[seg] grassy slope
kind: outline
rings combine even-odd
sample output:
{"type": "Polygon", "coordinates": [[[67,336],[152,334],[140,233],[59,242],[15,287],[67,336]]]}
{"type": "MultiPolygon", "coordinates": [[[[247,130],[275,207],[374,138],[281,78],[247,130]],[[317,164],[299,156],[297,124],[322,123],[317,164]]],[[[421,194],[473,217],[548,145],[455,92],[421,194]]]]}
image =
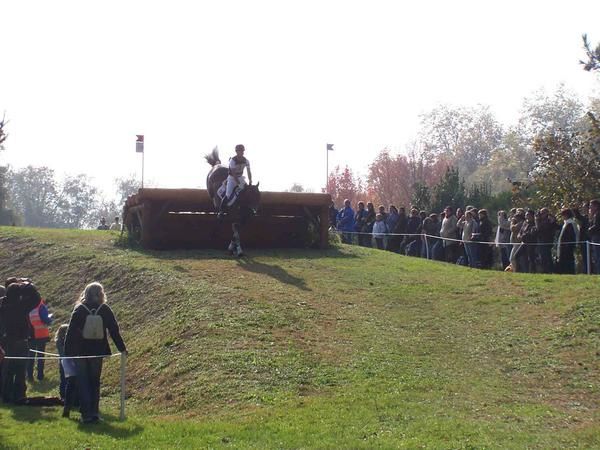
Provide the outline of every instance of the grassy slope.
{"type": "MultiPolygon", "coordinates": [[[[128,369],[129,419],[123,424],[116,420],[117,365],[110,361],[105,370],[102,409],[107,412],[107,423],[91,429],[60,418],[58,409],[8,408],[0,405],[0,446],[32,446],[31,435],[52,435],[43,441],[45,447],[201,447],[344,447],[515,448],[600,447],[600,352],[600,284],[597,277],[528,275],[478,271],[371,250],[345,246],[327,251],[252,251],[249,257],[239,261],[211,251],[147,252],[114,247],[115,234],[103,232],[0,228],[0,277],[16,274],[34,277],[59,318],[66,320],[76,294],[89,280],[104,282],[131,352],[128,369]],[[24,422],[33,433],[22,433],[24,422]]],[[[39,392],[54,392],[56,381],[52,379],[36,388],[39,392]]]]}

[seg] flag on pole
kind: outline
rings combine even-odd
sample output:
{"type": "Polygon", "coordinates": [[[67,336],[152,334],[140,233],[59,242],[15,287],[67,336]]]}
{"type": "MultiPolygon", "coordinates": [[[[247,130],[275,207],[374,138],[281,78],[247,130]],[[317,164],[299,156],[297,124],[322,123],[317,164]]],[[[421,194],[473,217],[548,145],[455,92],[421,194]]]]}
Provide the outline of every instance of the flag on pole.
{"type": "Polygon", "coordinates": [[[327,144],[327,151],[332,151],[334,150],[333,146],[335,145],[333,144],[327,144]]]}
{"type": "Polygon", "coordinates": [[[145,152],[144,151],[144,135],[136,135],[136,152],[141,153],[145,152]]]}

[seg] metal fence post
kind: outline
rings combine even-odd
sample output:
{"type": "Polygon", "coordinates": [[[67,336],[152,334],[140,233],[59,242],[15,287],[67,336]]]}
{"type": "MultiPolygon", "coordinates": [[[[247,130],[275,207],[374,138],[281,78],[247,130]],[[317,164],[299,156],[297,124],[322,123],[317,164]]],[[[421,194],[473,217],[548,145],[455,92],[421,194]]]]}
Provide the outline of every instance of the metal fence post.
{"type": "Polygon", "coordinates": [[[589,240],[586,240],[586,250],[587,270],[587,274],[590,275],[591,275],[591,253],[590,255],[591,248],[589,240]]]}

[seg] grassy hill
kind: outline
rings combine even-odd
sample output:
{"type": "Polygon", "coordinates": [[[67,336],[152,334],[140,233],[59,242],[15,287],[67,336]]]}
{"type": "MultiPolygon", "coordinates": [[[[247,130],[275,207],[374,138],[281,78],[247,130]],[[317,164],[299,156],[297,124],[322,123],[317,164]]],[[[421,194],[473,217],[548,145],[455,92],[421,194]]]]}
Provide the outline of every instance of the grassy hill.
{"type": "MultiPolygon", "coordinates": [[[[92,429],[60,417],[60,410],[0,406],[0,447],[66,448],[88,446],[105,448],[216,447],[247,448],[285,447],[354,448],[384,447],[467,448],[600,448],[600,283],[598,277],[512,274],[476,270],[345,245],[329,250],[251,250],[247,258],[237,260],[216,251],[153,252],[119,246],[118,235],[108,232],[0,228],[0,278],[15,275],[33,277],[61,323],[67,320],[77,295],[87,283],[96,280],[104,284],[130,350],[128,366],[128,420],[117,421],[118,366],[112,360],[105,365],[101,410],[108,420],[92,429]]],[[[48,381],[32,386],[33,392],[55,393],[57,379],[51,362],[48,381]]]]}

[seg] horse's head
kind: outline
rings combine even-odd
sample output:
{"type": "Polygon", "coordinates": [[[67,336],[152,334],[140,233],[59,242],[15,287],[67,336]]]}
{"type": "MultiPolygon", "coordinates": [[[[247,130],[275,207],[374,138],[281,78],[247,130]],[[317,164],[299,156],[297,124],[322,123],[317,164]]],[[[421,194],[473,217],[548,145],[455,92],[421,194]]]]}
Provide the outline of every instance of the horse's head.
{"type": "Polygon", "coordinates": [[[247,185],[242,192],[239,199],[240,205],[250,209],[256,211],[260,203],[260,197],[259,182],[255,185],[247,185]]]}

